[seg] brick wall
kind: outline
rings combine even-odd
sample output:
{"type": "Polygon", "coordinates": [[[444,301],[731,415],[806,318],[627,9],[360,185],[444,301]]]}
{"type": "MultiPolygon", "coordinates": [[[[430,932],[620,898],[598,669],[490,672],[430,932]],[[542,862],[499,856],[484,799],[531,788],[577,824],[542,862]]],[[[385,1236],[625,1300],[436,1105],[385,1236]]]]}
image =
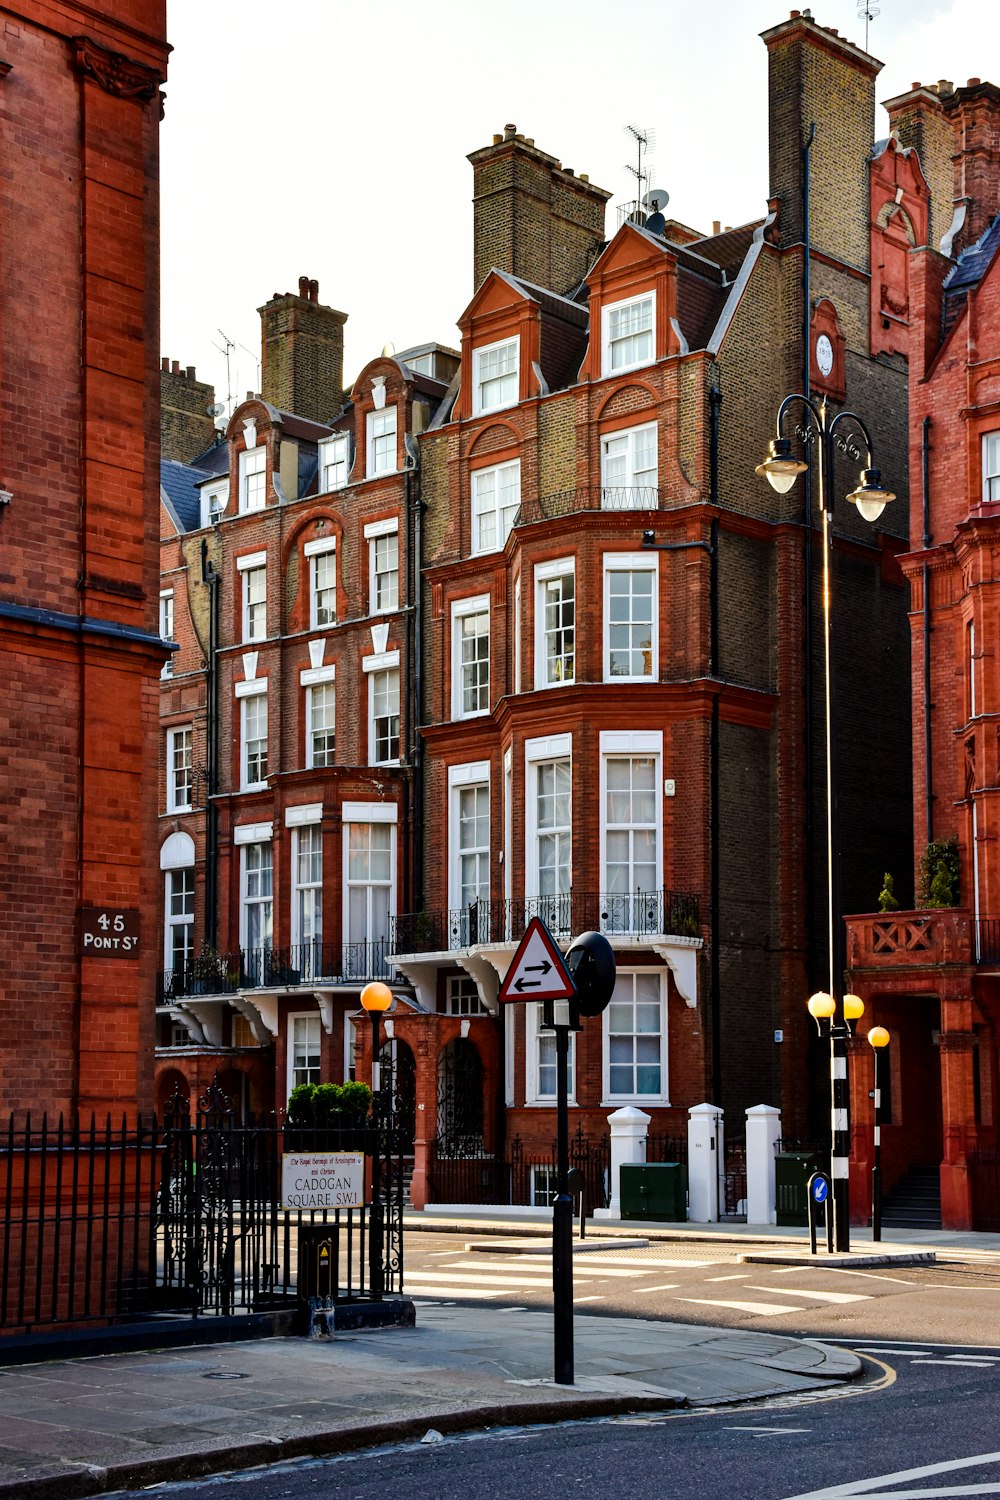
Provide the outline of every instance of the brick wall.
{"type": "Polygon", "coordinates": [[[215,430],[214,419],[210,411],[215,402],[214,385],[196,380],[195,367],[180,368],[179,362],[163,357],[161,364],[160,391],[160,441],[162,458],[188,463],[211,445],[215,430]]]}
{"type": "Polygon", "coordinates": [[[318,301],[318,283],[303,277],[299,282],[299,294],[275,294],[270,301],[258,309],[262,322],[262,396],[279,409],[319,422],[328,421],[339,413],[343,400],[343,328],[348,316],[318,301]]]}

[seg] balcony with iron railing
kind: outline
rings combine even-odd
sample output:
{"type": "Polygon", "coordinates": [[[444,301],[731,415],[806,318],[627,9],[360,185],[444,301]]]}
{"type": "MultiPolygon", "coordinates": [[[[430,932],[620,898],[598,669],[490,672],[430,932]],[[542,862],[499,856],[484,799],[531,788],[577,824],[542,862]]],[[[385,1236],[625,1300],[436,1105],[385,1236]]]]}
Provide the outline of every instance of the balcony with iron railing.
{"type": "Polygon", "coordinates": [[[955,908],[926,908],[910,911],[896,911],[847,917],[848,961],[851,968],[931,968],[941,965],[997,965],[1000,961],[1000,918],[976,916],[966,910],[955,908]]]}
{"type": "Polygon", "coordinates": [[[353,943],[333,943],[309,942],[284,946],[267,946],[222,953],[209,950],[183,964],[159,973],[157,991],[157,1004],[167,1004],[175,1000],[223,997],[254,989],[288,989],[338,985],[355,985],[392,977],[392,967],[387,958],[390,948],[386,937],[353,943]]]}
{"type": "Polygon", "coordinates": [[[564,894],[514,900],[476,901],[457,909],[402,914],[390,919],[390,953],[411,955],[455,951],[483,944],[518,943],[532,917],[541,917],[556,938],[575,936],[584,931],[601,931],[612,940],[650,940],[670,935],[692,938],[700,937],[699,897],[693,894],[662,889],[629,893],[589,893],[573,891],[564,894]]]}
{"type": "Polygon", "coordinates": [[[623,486],[613,485],[582,486],[533,498],[523,497],[513,523],[514,527],[577,513],[590,512],[655,511],[665,507],[665,491],[656,485],[623,486]]]}

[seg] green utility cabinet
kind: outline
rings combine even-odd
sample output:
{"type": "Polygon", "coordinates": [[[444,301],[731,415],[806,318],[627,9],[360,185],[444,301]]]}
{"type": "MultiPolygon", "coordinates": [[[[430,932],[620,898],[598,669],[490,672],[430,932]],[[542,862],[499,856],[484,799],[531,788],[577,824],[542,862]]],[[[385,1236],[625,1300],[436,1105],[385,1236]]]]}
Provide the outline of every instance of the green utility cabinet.
{"type": "Polygon", "coordinates": [[[623,1165],[620,1169],[620,1206],[623,1219],[683,1222],[687,1221],[687,1192],[686,1169],[683,1163],[658,1163],[642,1165],[623,1165]]]}
{"type": "Polygon", "coordinates": [[[819,1170],[819,1156],[813,1152],[787,1152],[777,1154],[775,1161],[776,1199],[776,1225],[790,1227],[804,1227],[808,1224],[807,1205],[807,1181],[814,1171],[819,1170]]]}

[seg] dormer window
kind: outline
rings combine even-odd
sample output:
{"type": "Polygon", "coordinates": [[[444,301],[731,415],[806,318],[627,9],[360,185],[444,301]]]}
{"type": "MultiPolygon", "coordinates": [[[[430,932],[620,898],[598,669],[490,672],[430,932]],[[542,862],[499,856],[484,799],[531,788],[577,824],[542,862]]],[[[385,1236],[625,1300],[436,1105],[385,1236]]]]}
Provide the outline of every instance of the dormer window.
{"type": "Polygon", "coordinates": [[[515,338],[473,350],[473,414],[486,413],[516,404],[519,396],[519,339],[515,338]]]}
{"type": "Polygon", "coordinates": [[[252,512],[264,508],[266,499],[265,487],[266,483],[266,450],[262,445],[246,450],[239,454],[240,513],[252,512]]]}
{"type": "Polygon", "coordinates": [[[370,412],[367,417],[367,474],[368,478],[395,472],[397,467],[397,426],[395,405],[379,411],[370,412]]]}
{"type": "Polygon", "coordinates": [[[982,435],[983,499],[984,503],[1000,500],[1000,430],[982,435]]]}
{"type": "Polygon", "coordinates": [[[326,493],[345,487],[348,479],[349,463],[348,434],[342,433],[320,442],[318,446],[319,492],[326,493]]]}
{"type": "Polygon", "coordinates": [[[213,485],[206,485],[201,491],[202,515],[202,526],[214,525],[222,516],[228,503],[229,491],[228,475],[225,480],[213,485]]]}
{"type": "Polygon", "coordinates": [[[604,377],[651,363],[654,358],[654,339],[655,295],[651,292],[644,295],[605,306],[602,312],[603,355],[602,368],[604,377]]]}

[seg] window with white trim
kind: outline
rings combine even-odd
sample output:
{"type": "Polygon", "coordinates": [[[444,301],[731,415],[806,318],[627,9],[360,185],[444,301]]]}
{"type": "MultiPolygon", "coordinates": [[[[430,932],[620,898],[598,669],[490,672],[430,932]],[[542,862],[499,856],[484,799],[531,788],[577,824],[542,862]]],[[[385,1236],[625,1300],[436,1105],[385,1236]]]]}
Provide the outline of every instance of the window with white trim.
{"type": "Polygon", "coordinates": [[[612,998],[603,1016],[604,1044],[604,1099],[608,1102],[667,1102],[667,1021],[663,971],[653,970],[626,972],[619,969],[612,998]]]}
{"type": "Polygon", "coordinates": [[[983,434],[982,443],[983,502],[1000,501],[1000,431],[983,434]]]}
{"type": "Polygon", "coordinates": [[[369,765],[396,764],[400,756],[400,675],[398,666],[370,672],[368,676],[369,696],[369,765]]]}
{"type": "Polygon", "coordinates": [[[224,480],[208,485],[203,486],[200,493],[201,505],[201,522],[203,526],[213,525],[219,521],[224,513],[229,500],[229,479],[227,474],[224,480]]]}
{"type": "Polygon", "coordinates": [[[519,338],[510,339],[478,348],[473,351],[473,414],[486,413],[516,404],[519,397],[519,338]]]}
{"type": "Polygon", "coordinates": [[[248,513],[264,508],[266,501],[266,448],[262,444],[250,449],[246,449],[239,454],[239,513],[248,513]]]}
{"type": "MultiPolygon", "coordinates": [[[[174,641],[174,595],[173,590],[166,590],[161,592],[159,597],[160,633],[161,640],[174,641]]],[[[161,669],[161,678],[167,678],[173,675],[173,653],[169,653],[161,669]]]]}
{"type": "Polygon", "coordinates": [[[241,570],[242,578],[242,638],[244,643],[260,642],[266,638],[267,628],[266,613],[267,579],[266,566],[260,565],[241,570]]]}
{"type": "Polygon", "coordinates": [[[357,1027],[349,1015],[345,1014],[344,1019],[344,1081],[356,1081],[357,1055],[357,1027]]]}
{"type": "Polygon", "coordinates": [[[651,363],[654,358],[655,293],[649,293],[605,306],[602,311],[603,358],[602,373],[607,376],[651,363]]]}
{"type": "Polygon", "coordinates": [[[444,1010],[447,1015],[465,1017],[488,1014],[488,1010],[481,1000],[475,980],[469,975],[449,975],[447,979],[444,1010]]]}
{"type": "Polygon", "coordinates": [[[317,1014],[288,1016],[288,1092],[303,1084],[319,1084],[322,1078],[321,1063],[321,1020],[317,1014]]]}
{"type": "Polygon", "coordinates": [[[457,825],[457,880],[459,907],[466,909],[475,902],[489,900],[489,872],[489,790],[488,783],[458,788],[456,803],[457,825]]]}
{"type": "Polygon", "coordinates": [[[604,560],[604,677],[606,681],[634,681],[655,680],[658,671],[656,631],[658,574],[656,561],[640,554],[607,554],[604,560]]]}
{"type": "Polygon", "coordinates": [[[292,829],[292,866],[293,880],[291,924],[292,942],[298,948],[291,965],[306,979],[321,973],[322,917],[322,831],[320,823],[315,823],[292,829]]]}
{"type": "Polygon", "coordinates": [[[306,687],[307,738],[306,747],[306,765],[308,769],[331,767],[335,762],[335,728],[336,690],[333,681],[306,687]]]}
{"type": "Polygon", "coordinates": [[[394,522],[392,529],[378,530],[366,528],[369,545],[369,556],[370,612],[374,614],[393,612],[398,608],[399,577],[398,530],[394,522]]]}
{"type": "Polygon", "coordinates": [[[272,846],[270,842],[259,842],[241,846],[241,890],[242,894],[240,932],[242,947],[247,950],[270,949],[272,944],[273,896],[273,875],[272,846]]]}
{"type": "MultiPolygon", "coordinates": [[[[526,1032],[525,1060],[526,1064],[525,1101],[527,1105],[538,1104],[552,1105],[557,1097],[556,1031],[543,1029],[543,1006],[538,1003],[530,1003],[524,1007],[526,1032]]],[[[568,1102],[575,1103],[575,1035],[570,1032],[567,1064],[568,1102]]]]}
{"type": "Polygon", "coordinates": [[[380,943],[388,937],[389,921],[393,908],[395,841],[395,824],[387,822],[351,822],[345,826],[345,925],[347,940],[361,965],[361,971],[376,972],[378,956],[367,953],[367,945],[380,943]]]}
{"type": "Polygon", "coordinates": [[[193,783],[193,732],[191,726],[168,729],[166,737],[167,782],[166,787],[166,811],[171,812],[190,811],[192,805],[193,783]]]}
{"type": "Polygon", "coordinates": [[[266,785],[268,773],[268,700],[266,690],[241,698],[242,790],[258,789],[266,785]]]}
{"type": "Polygon", "coordinates": [[[536,566],[535,571],[535,687],[539,688],[572,683],[575,677],[575,567],[571,558],[536,566]]]}
{"type": "Polygon", "coordinates": [[[307,543],[305,551],[309,567],[310,629],[320,629],[336,622],[336,539],[330,538],[318,543],[307,543]]]}
{"type": "Polygon", "coordinates": [[[504,547],[520,505],[520,460],[513,460],[496,466],[474,470],[471,475],[472,515],[472,550],[474,554],[494,552],[504,547]]]}
{"type": "Polygon", "coordinates": [[[530,804],[528,808],[529,878],[542,908],[541,915],[552,929],[560,932],[569,931],[572,863],[571,759],[567,756],[528,763],[530,804]]]}
{"type": "Polygon", "coordinates": [[[339,433],[318,443],[318,455],[319,493],[328,493],[347,486],[349,470],[349,438],[347,433],[339,433]]]}
{"type": "Polygon", "coordinates": [[[389,406],[380,411],[370,412],[367,416],[367,464],[366,473],[369,478],[395,472],[397,468],[397,418],[395,406],[389,406]]]}
{"type": "Polygon", "coordinates": [[[653,422],[607,434],[601,439],[602,509],[655,508],[658,504],[657,424],[653,422]]]}
{"type": "Polygon", "coordinates": [[[659,790],[662,737],[661,733],[602,732],[601,737],[601,817],[603,917],[606,930],[620,932],[662,930],[663,916],[655,910],[662,868],[662,807],[659,790]]]}
{"type": "Polygon", "coordinates": [[[170,869],[165,874],[165,968],[176,972],[187,970],[193,956],[194,940],[195,890],[194,868],[170,869]]]}
{"type": "Polygon", "coordinates": [[[452,660],[453,692],[452,715],[456,719],[488,713],[490,705],[490,615],[488,596],[478,596],[452,604],[452,660]]]}

